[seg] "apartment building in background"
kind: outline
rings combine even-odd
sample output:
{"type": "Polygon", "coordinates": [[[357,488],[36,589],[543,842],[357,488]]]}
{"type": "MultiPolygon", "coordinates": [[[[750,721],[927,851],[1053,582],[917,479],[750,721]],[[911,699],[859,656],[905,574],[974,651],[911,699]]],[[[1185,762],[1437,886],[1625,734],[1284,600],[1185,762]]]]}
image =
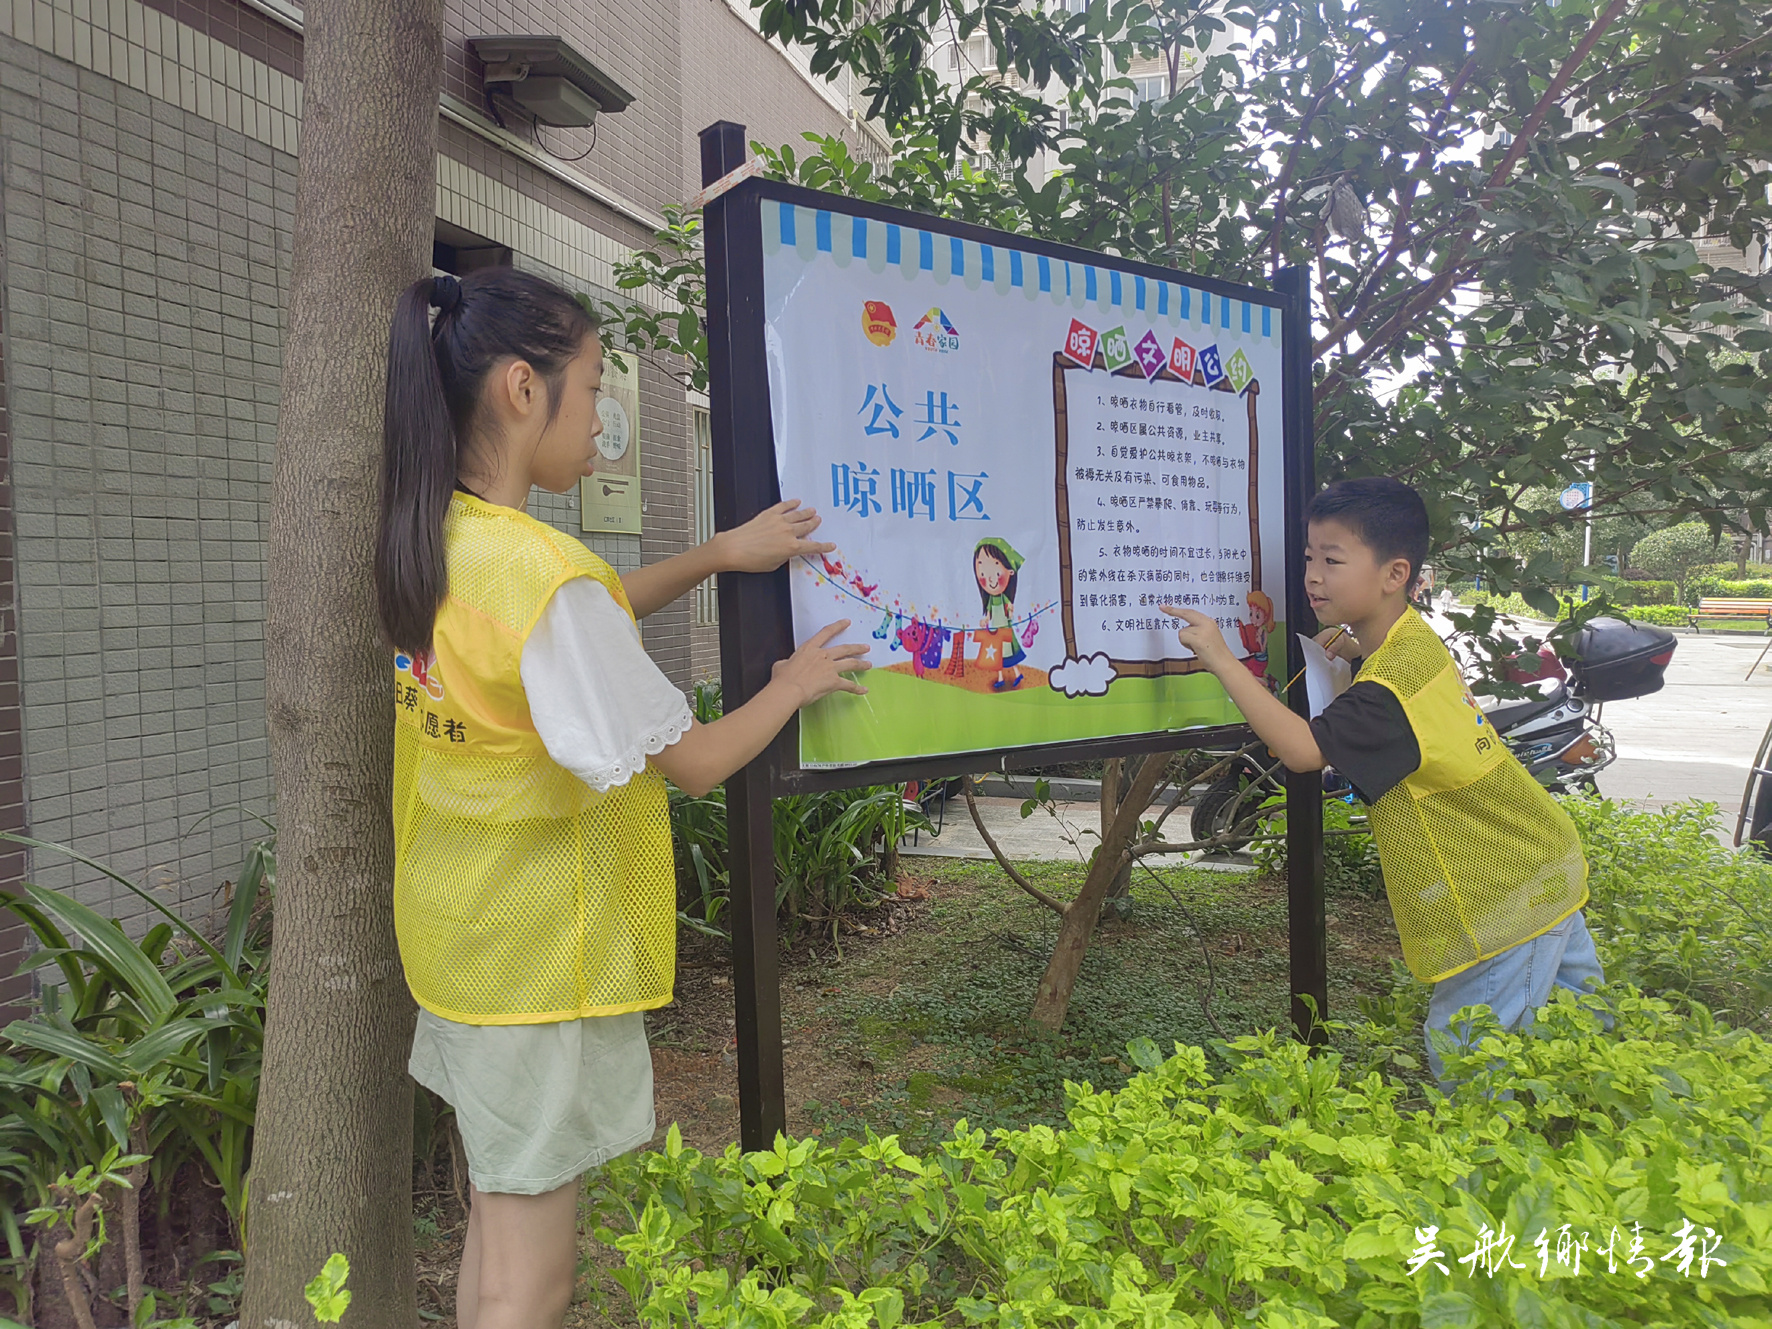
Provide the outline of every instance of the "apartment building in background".
{"type": "MultiPolygon", "coordinates": [[[[0,824],[104,861],[194,918],[217,906],[261,815],[274,813],[264,717],[263,616],[269,483],[275,447],[302,105],[303,14],[286,0],[0,0],[0,824]]],[[[812,79],[803,54],[764,40],[743,0],[446,0],[444,74],[440,100],[434,264],[444,271],[508,262],[606,299],[618,298],[612,271],[699,188],[697,131],[717,118],[743,122],[756,140],[799,143],[804,131],[843,136],[859,154],[882,155],[878,133],[860,123],[849,86],[812,79]],[[518,64],[496,38],[553,38],[518,64]]],[[[664,365],[641,360],[631,392],[642,504],[638,532],[585,532],[576,496],[537,495],[530,510],[625,569],[678,552],[711,531],[705,408],[664,365]]],[[[100,874],[46,851],[0,853],[0,890],[30,876],[140,930],[148,907],[100,874]]],[[[712,596],[702,593],[647,621],[647,648],[684,687],[718,667],[712,596]]],[[[0,923],[0,1005],[26,997],[30,980],[9,978],[28,948],[21,928],[0,923]]]]}

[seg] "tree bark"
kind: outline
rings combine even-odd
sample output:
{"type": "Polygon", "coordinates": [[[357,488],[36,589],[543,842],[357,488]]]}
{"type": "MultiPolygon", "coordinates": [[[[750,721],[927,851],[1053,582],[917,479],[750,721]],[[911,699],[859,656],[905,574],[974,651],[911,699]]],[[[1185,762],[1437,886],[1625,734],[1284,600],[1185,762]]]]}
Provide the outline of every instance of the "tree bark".
{"type": "MultiPolygon", "coordinates": [[[[1124,758],[1111,758],[1104,762],[1100,793],[1099,814],[1099,829],[1102,845],[1106,843],[1119,807],[1120,800],[1119,793],[1124,773],[1124,758]]],[[[1128,898],[1130,893],[1131,863],[1129,859],[1111,883],[1107,898],[1112,899],[1128,898]]]]}
{"type": "Polygon", "coordinates": [[[1147,753],[1137,771],[1122,788],[1116,813],[1081,890],[1064,911],[1054,949],[1040,981],[1031,1015],[1035,1022],[1053,1031],[1062,1027],[1084,955],[1096,925],[1103,902],[1123,868],[1129,868],[1128,849],[1137,834],[1142,814],[1150,805],[1155,790],[1174,753],[1147,753]]]}
{"type": "Polygon", "coordinates": [[[278,795],[279,885],[246,1239],[247,1270],[242,1325],[311,1324],[302,1289],[335,1250],[352,1261],[352,1323],[360,1329],[410,1329],[417,1321],[411,1214],[411,1085],[404,1069],[414,1020],[392,929],[390,653],[379,640],[372,581],[389,319],[398,291],[428,271],[434,219],[436,130],[441,67],[441,6],[438,0],[331,0],[308,9],[304,103],[280,424],[271,499],[265,656],[270,753],[278,795]]]}

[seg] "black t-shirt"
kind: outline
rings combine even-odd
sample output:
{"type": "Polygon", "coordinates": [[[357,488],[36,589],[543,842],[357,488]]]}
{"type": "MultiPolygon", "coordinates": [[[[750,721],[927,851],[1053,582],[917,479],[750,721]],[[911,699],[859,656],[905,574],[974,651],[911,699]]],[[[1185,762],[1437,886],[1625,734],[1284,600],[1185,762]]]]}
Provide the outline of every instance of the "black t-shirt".
{"type": "Polygon", "coordinates": [[[1355,681],[1309,723],[1325,762],[1347,779],[1364,802],[1371,805],[1421,766],[1420,746],[1400,701],[1391,690],[1373,681],[1355,681]]]}

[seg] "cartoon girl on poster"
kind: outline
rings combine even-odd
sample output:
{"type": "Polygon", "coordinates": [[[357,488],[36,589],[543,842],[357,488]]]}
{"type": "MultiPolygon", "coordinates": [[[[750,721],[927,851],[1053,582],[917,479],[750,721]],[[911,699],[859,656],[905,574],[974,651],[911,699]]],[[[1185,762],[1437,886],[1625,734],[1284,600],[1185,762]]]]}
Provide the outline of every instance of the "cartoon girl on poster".
{"type": "Polygon", "coordinates": [[[1267,676],[1268,652],[1268,637],[1274,618],[1274,607],[1271,598],[1257,589],[1249,593],[1247,600],[1254,621],[1250,623],[1239,622],[1237,626],[1242,644],[1248,653],[1243,662],[1250,672],[1265,684],[1271,692],[1275,690],[1274,681],[1267,676]]]}
{"type": "Polygon", "coordinates": [[[997,666],[997,676],[992,685],[993,690],[1013,689],[1021,685],[1025,677],[1018,665],[1027,655],[1016,635],[1013,624],[1015,598],[1019,570],[1024,560],[1007,541],[999,537],[985,537],[975,546],[974,571],[981,595],[986,633],[981,633],[980,666],[987,668],[997,666]]]}

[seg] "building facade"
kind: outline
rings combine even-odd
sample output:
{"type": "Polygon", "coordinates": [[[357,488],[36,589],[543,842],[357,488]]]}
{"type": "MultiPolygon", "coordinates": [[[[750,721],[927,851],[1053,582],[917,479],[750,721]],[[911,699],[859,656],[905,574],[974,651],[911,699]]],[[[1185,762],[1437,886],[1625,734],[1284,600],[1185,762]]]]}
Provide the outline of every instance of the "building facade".
{"type": "MultiPolygon", "coordinates": [[[[302,101],[303,16],[282,0],[0,0],[0,826],[97,858],[193,918],[219,907],[260,815],[275,814],[264,719],[263,621],[266,516],[275,443],[302,101]]],[[[439,266],[504,260],[605,299],[619,298],[612,271],[699,187],[695,133],[714,118],[741,120],[763,141],[795,141],[808,129],[878,150],[836,89],[811,81],[800,59],[757,35],[743,0],[447,1],[436,193],[439,266]],[[489,94],[471,37],[539,34],[558,36],[632,94],[633,104],[585,129],[540,126],[489,94]]],[[[640,362],[638,395],[644,514],[641,534],[585,535],[574,496],[537,495],[530,510],[626,569],[684,550],[712,521],[696,490],[706,418],[669,365],[640,362]]],[[[29,877],[141,929],[150,907],[122,887],[57,853],[0,848],[0,890],[29,877]]],[[[695,597],[648,620],[647,646],[682,686],[717,667],[710,596],[695,597]]],[[[28,948],[21,929],[0,918],[0,975],[10,975],[28,948]]],[[[0,976],[0,1003],[25,997],[29,981],[0,976]]]]}

